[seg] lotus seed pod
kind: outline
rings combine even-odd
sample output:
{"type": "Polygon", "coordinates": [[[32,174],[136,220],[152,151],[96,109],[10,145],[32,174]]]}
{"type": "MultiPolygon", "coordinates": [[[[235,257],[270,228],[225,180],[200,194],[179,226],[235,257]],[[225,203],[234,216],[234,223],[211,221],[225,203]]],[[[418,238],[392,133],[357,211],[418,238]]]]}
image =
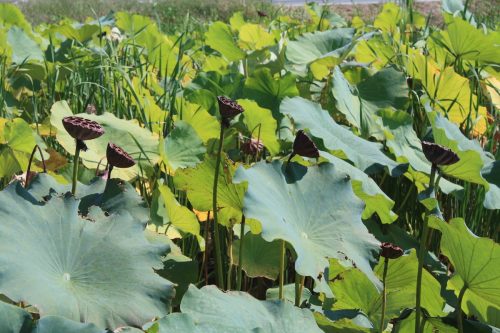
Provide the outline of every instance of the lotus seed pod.
{"type": "Polygon", "coordinates": [[[109,164],[114,167],[123,168],[127,168],[132,167],[136,163],[134,159],[120,147],[112,143],[108,143],[106,155],[109,164]]]}
{"type": "Polygon", "coordinates": [[[261,152],[263,150],[264,146],[264,145],[261,140],[253,138],[245,139],[241,146],[241,150],[245,153],[249,155],[254,155],[261,152]]]}
{"type": "Polygon", "coordinates": [[[268,17],[267,13],[263,11],[257,10],[257,12],[258,16],[262,18],[263,17],[268,17]]]}
{"type": "Polygon", "coordinates": [[[389,259],[396,259],[402,256],[404,252],[401,248],[391,243],[387,242],[383,242],[381,245],[381,257],[383,257],[389,259]]]}
{"type": "Polygon", "coordinates": [[[227,127],[229,126],[229,121],[239,114],[243,113],[244,111],[243,107],[233,100],[224,96],[218,96],[217,98],[219,107],[219,111],[221,116],[222,124],[227,127]]]}
{"type": "Polygon", "coordinates": [[[450,165],[456,163],[460,160],[457,154],[451,150],[438,144],[422,141],[422,148],[425,156],[432,164],[445,166],[450,165]]]}
{"type": "Polygon", "coordinates": [[[319,151],[314,142],[307,136],[303,130],[299,130],[294,141],[293,146],[293,154],[311,158],[319,158],[319,151]]]}
{"type": "Polygon", "coordinates": [[[105,131],[101,125],[94,121],[79,117],[75,116],[71,116],[63,118],[62,122],[64,127],[69,134],[74,138],[81,141],[90,140],[97,138],[103,135],[105,131]]]}

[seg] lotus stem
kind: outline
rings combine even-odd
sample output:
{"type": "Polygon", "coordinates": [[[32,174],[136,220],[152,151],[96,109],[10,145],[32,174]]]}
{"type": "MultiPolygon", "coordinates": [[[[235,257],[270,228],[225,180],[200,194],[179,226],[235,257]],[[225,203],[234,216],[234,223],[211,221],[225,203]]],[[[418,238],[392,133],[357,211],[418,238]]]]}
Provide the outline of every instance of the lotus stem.
{"type": "Polygon", "coordinates": [[[281,244],[280,265],[279,286],[279,300],[284,300],[284,282],[285,264],[285,260],[286,250],[285,241],[281,239],[281,244]]]}
{"type": "MultiPolygon", "coordinates": [[[[428,211],[424,219],[420,242],[420,245],[418,253],[418,266],[416,288],[416,314],[415,329],[415,333],[421,333],[421,316],[422,312],[421,305],[421,286],[423,271],[424,259],[426,252],[426,245],[429,232],[428,223],[429,213],[428,211]]],[[[432,165],[429,183],[429,189],[431,192],[434,191],[434,183],[437,169],[437,165],[433,163],[432,165]]]]}
{"type": "Polygon", "coordinates": [[[43,154],[40,147],[37,145],[35,145],[31,154],[30,157],[27,169],[25,183],[25,188],[27,188],[29,184],[30,178],[30,174],[31,166],[33,159],[35,153],[38,148],[41,158],[43,167],[43,172],[45,173],[47,172],[46,167],[45,160],[43,156],[43,154]]]}
{"type": "Polygon", "coordinates": [[[460,291],[458,298],[458,302],[456,311],[457,313],[457,318],[458,332],[460,333],[464,333],[462,315],[462,303],[465,292],[467,290],[467,286],[465,283],[464,285],[460,291]]]}
{"type": "Polygon", "coordinates": [[[301,298],[305,280],[305,276],[299,275],[301,274],[296,273],[295,284],[295,306],[299,307],[301,303],[301,298]]]}
{"type": "Polygon", "coordinates": [[[77,183],[78,169],[79,157],[81,148],[80,144],[78,141],[78,139],[76,139],[76,144],[75,153],[73,161],[73,169],[72,184],[72,188],[71,193],[75,196],[77,183]]]}
{"type": "Polygon", "coordinates": [[[107,164],[109,165],[108,170],[108,171],[105,187],[103,193],[105,193],[108,188],[109,185],[111,180],[111,176],[113,169],[113,165],[107,164]]]}
{"type": "Polygon", "coordinates": [[[242,282],[243,274],[242,276],[243,255],[243,244],[245,224],[245,217],[243,214],[242,217],[240,228],[240,234],[239,255],[238,263],[237,276],[237,291],[241,291],[242,282]]]}
{"type": "Polygon", "coordinates": [[[226,289],[229,290],[227,291],[231,290],[232,275],[233,267],[233,258],[232,254],[233,240],[233,232],[232,228],[229,228],[228,246],[229,252],[228,250],[229,260],[227,273],[227,277],[226,281],[227,285],[226,289]]]}
{"type": "Polygon", "coordinates": [[[222,124],[220,133],[219,144],[215,169],[213,189],[213,196],[212,200],[213,204],[214,231],[215,253],[215,259],[217,272],[216,276],[217,280],[217,284],[219,288],[224,288],[224,280],[222,264],[222,258],[220,238],[220,232],[218,222],[217,194],[218,183],[218,179],[220,167],[224,136],[224,127],[222,124]]]}
{"type": "Polygon", "coordinates": [[[389,258],[385,258],[384,262],[383,279],[382,307],[381,311],[380,332],[381,333],[384,331],[384,326],[386,307],[387,298],[386,285],[386,279],[388,268],[389,258]]]}

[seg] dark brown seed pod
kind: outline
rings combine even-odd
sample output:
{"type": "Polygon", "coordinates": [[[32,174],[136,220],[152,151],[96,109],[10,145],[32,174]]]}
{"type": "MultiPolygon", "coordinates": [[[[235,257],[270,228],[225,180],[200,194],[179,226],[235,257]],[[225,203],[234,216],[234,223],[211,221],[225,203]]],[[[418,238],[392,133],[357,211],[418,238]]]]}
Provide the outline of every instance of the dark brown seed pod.
{"type": "Polygon", "coordinates": [[[401,248],[391,243],[387,242],[383,242],[381,245],[381,257],[383,257],[389,259],[396,259],[402,256],[404,252],[401,248]]]}
{"type": "Polygon", "coordinates": [[[239,114],[243,113],[244,111],[243,107],[233,100],[224,96],[218,96],[217,98],[222,122],[224,126],[229,127],[229,121],[239,114]]]}
{"type": "Polygon", "coordinates": [[[249,155],[254,155],[261,152],[263,150],[264,146],[261,140],[255,139],[256,138],[252,138],[248,139],[244,139],[244,141],[241,145],[241,150],[245,153],[249,155]]]}
{"type": "Polygon", "coordinates": [[[257,9],[257,13],[259,17],[264,18],[262,17],[266,17],[268,16],[266,12],[258,10],[257,9]]]}
{"type": "Polygon", "coordinates": [[[426,158],[433,164],[445,166],[450,165],[456,163],[460,160],[457,154],[451,150],[438,144],[422,141],[422,149],[426,158]]]}
{"type": "Polygon", "coordinates": [[[127,153],[123,149],[112,143],[108,143],[106,155],[109,165],[120,168],[127,168],[132,167],[136,163],[134,159],[127,153]]]}
{"type": "Polygon", "coordinates": [[[314,142],[307,136],[303,130],[299,130],[294,141],[293,146],[293,154],[311,158],[319,158],[319,151],[314,142]]]}
{"type": "Polygon", "coordinates": [[[74,138],[81,141],[90,140],[97,138],[104,134],[104,129],[101,125],[94,121],[79,117],[75,116],[71,116],[63,118],[62,122],[64,127],[69,134],[74,138]]]}

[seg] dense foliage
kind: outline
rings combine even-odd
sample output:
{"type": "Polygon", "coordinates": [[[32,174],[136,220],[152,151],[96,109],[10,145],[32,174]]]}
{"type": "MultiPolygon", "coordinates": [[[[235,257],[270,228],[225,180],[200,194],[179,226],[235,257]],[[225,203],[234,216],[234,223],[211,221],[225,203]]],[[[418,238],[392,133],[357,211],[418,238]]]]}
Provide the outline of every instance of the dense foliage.
{"type": "Polygon", "coordinates": [[[306,5],[307,20],[260,11],[258,21],[234,12],[229,21],[192,25],[168,35],[149,17],[120,12],[81,23],[66,19],[56,24],[31,25],[15,5],[0,3],[0,332],[26,333],[183,332],[497,332],[500,325],[500,145],[500,36],[498,30],[486,27],[458,0],[442,0],[444,28],[432,27],[420,13],[388,2],[372,24],[357,17],[348,22],[325,7],[306,5]]]}

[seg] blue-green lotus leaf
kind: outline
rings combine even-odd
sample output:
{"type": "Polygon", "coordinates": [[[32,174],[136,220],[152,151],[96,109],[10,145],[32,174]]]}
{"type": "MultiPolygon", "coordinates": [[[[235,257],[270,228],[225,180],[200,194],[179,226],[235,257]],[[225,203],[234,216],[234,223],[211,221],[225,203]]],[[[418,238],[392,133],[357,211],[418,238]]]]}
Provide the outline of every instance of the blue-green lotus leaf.
{"type": "MultiPolygon", "coordinates": [[[[104,179],[100,178],[96,178],[88,185],[79,183],[77,188],[76,197],[80,199],[79,210],[81,214],[86,215],[91,210],[92,206],[97,206],[103,211],[109,213],[118,213],[123,210],[128,211],[139,223],[146,224],[149,220],[148,210],[144,201],[131,184],[119,179],[111,179],[107,187],[104,179]]],[[[51,176],[47,174],[41,173],[31,180],[28,189],[31,195],[40,201],[54,195],[62,195],[71,191],[71,184],[62,184],[58,182],[51,176]]]]}
{"type": "Polygon", "coordinates": [[[307,168],[296,163],[285,165],[278,161],[271,163],[260,162],[248,169],[238,168],[234,182],[248,182],[248,188],[244,200],[244,212],[246,217],[260,221],[262,226],[262,237],[267,241],[281,239],[291,244],[297,254],[295,269],[300,275],[312,277],[317,284],[316,288],[331,296],[331,292],[327,286],[322,274],[328,266],[328,258],[336,258],[353,262],[366,274],[374,284],[380,285],[371,268],[372,250],[378,250],[379,242],[367,230],[361,219],[364,208],[363,202],[354,194],[349,174],[330,163],[307,168]]]}
{"type": "Polygon", "coordinates": [[[384,167],[388,169],[390,175],[395,176],[401,175],[407,169],[407,164],[400,164],[392,160],[381,151],[381,145],[366,140],[357,136],[349,130],[336,123],[327,111],[323,110],[320,105],[300,97],[287,98],[280,104],[280,112],[293,118],[295,125],[298,129],[308,129],[312,135],[323,140],[325,147],[334,152],[339,154],[353,162],[355,166],[369,174],[379,171],[384,167]]]}
{"type": "Polygon", "coordinates": [[[21,308],[0,301],[0,332],[5,333],[27,333],[31,332],[32,322],[31,315],[26,311],[21,308]]]}
{"type": "Polygon", "coordinates": [[[182,314],[178,313],[166,316],[154,324],[148,332],[169,333],[167,332],[188,333],[280,333],[284,332],[291,333],[321,333],[310,310],[295,307],[290,302],[274,301],[261,301],[244,292],[230,292],[224,293],[214,286],[208,286],[198,289],[191,284],[181,303],[182,314]]]}
{"type": "Polygon", "coordinates": [[[155,316],[167,314],[174,292],[172,283],[156,275],[153,270],[162,267],[160,256],[166,247],[149,243],[145,236],[142,223],[124,210],[110,214],[93,214],[90,221],[81,217],[78,213],[79,200],[71,196],[54,196],[44,203],[39,202],[16,182],[0,193],[0,292],[15,301],[22,301],[37,307],[42,317],[49,315],[58,315],[75,321],[94,322],[97,326],[114,328],[127,325],[140,326],[155,316]]]}

